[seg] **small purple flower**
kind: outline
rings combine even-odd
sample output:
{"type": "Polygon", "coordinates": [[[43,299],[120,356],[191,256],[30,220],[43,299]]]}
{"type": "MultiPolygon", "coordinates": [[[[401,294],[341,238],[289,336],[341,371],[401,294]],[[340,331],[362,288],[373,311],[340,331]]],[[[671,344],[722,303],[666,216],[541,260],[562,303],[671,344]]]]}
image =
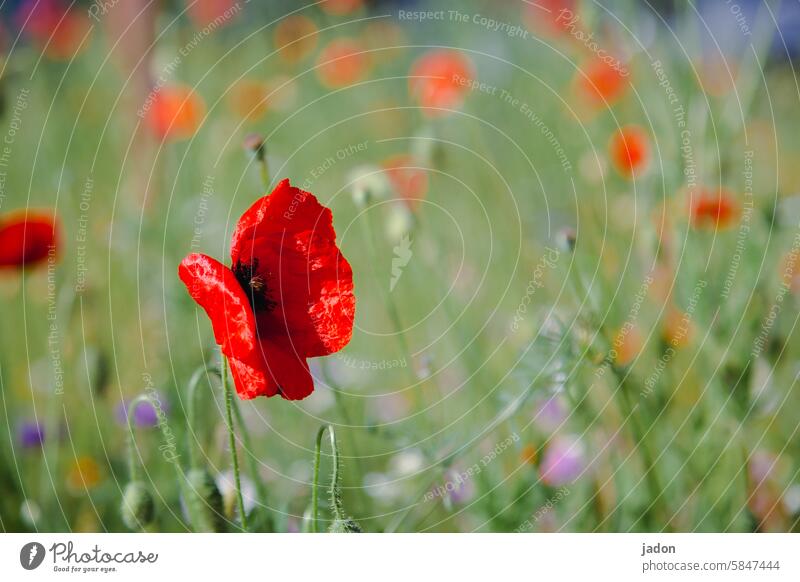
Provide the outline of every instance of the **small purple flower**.
{"type": "MultiPolygon", "coordinates": [[[[137,427],[142,428],[149,428],[157,426],[159,421],[159,408],[165,416],[169,411],[169,406],[165,399],[158,393],[155,407],[152,402],[140,402],[136,407],[134,413],[134,422],[137,427]]],[[[129,401],[126,400],[119,403],[117,406],[115,415],[118,422],[124,426],[127,422],[129,401]]]]}
{"type": "Polygon", "coordinates": [[[536,410],[533,421],[543,431],[547,433],[556,431],[566,420],[568,412],[567,407],[561,395],[555,393],[549,397],[541,400],[536,404],[536,410]]]}
{"type": "Polygon", "coordinates": [[[27,449],[40,448],[44,442],[45,436],[44,427],[37,422],[31,421],[26,421],[21,424],[18,429],[18,437],[22,448],[27,449]]]}
{"type": "Polygon", "coordinates": [[[547,485],[555,487],[574,482],[586,468],[585,451],[584,445],[577,436],[571,435],[555,436],[547,446],[540,468],[541,480],[547,485]]]}
{"type": "Polygon", "coordinates": [[[470,501],[475,496],[475,486],[471,479],[463,472],[456,469],[451,469],[446,473],[447,483],[447,493],[454,504],[458,505],[462,505],[470,501]]]}

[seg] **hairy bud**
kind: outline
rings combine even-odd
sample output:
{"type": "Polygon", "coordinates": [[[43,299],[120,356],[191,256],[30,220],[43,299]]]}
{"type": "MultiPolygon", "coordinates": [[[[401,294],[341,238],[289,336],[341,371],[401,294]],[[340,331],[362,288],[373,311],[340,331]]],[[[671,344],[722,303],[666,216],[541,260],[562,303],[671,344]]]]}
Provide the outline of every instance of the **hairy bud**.
{"type": "Polygon", "coordinates": [[[153,498],[145,484],[140,481],[133,481],[127,485],[123,494],[121,509],[121,516],[123,521],[128,528],[132,530],[144,529],[153,523],[155,516],[155,506],[153,498]]]}

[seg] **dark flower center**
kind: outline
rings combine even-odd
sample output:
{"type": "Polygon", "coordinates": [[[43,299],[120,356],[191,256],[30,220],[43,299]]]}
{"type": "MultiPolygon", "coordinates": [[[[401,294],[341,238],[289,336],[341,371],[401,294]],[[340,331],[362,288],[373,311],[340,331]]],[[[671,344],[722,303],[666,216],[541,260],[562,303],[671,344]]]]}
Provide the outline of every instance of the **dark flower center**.
{"type": "Polygon", "coordinates": [[[267,280],[268,274],[258,273],[258,266],[259,262],[257,258],[253,258],[251,263],[248,264],[238,260],[232,269],[235,276],[248,298],[254,312],[271,311],[278,304],[270,298],[270,291],[267,280]]]}

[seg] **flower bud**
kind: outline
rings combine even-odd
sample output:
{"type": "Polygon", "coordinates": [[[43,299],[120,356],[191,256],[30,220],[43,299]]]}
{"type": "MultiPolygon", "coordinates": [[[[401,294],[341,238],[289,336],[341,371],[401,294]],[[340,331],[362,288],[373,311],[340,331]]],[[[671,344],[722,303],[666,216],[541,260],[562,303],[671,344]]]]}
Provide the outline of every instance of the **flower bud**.
{"type": "Polygon", "coordinates": [[[244,148],[255,156],[259,161],[263,161],[266,153],[266,147],[262,136],[255,133],[251,133],[245,137],[243,144],[244,148]]]}
{"type": "Polygon", "coordinates": [[[570,253],[574,251],[576,243],[576,234],[575,230],[569,227],[564,227],[557,232],[557,247],[563,252],[570,253]]]}
{"type": "Polygon", "coordinates": [[[191,469],[187,474],[188,496],[187,504],[195,532],[226,532],[226,520],[224,514],[222,496],[212,476],[204,469],[191,469]]]}
{"type": "Polygon", "coordinates": [[[364,208],[374,201],[388,198],[391,193],[391,186],[383,170],[377,166],[369,165],[363,165],[355,168],[350,172],[349,179],[352,190],[352,195],[354,202],[358,208],[364,208]]]}
{"type": "Polygon", "coordinates": [[[153,523],[155,516],[155,506],[153,498],[145,484],[140,481],[133,481],[127,485],[123,494],[121,509],[121,516],[123,521],[128,528],[132,530],[137,530],[144,529],[153,523]]]}

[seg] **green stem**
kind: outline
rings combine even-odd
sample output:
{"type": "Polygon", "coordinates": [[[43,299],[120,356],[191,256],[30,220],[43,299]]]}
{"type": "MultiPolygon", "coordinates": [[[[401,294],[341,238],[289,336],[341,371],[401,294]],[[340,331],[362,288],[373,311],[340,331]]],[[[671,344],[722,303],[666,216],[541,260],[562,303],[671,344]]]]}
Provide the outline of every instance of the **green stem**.
{"type": "MultiPolygon", "coordinates": [[[[255,483],[259,504],[263,506],[267,510],[267,495],[261,478],[260,480],[258,469],[255,463],[255,459],[249,433],[244,426],[244,420],[238,402],[234,401],[233,406],[233,410],[236,416],[236,421],[242,429],[242,438],[245,449],[247,453],[246,456],[248,468],[255,483]]],[[[267,513],[267,519],[266,526],[269,531],[273,530],[272,515],[267,513]]]]}
{"type": "Polygon", "coordinates": [[[136,449],[134,434],[134,423],[135,411],[138,406],[144,403],[148,403],[152,405],[150,398],[145,395],[140,395],[131,401],[127,408],[127,421],[128,429],[127,450],[129,474],[131,481],[137,481],[141,480],[141,474],[139,468],[139,463],[136,462],[135,447],[136,449]]]}
{"type": "Polygon", "coordinates": [[[333,458],[333,465],[332,478],[329,492],[330,496],[331,507],[334,513],[334,518],[338,520],[346,519],[342,503],[340,483],[341,478],[340,471],[340,456],[333,427],[330,425],[328,429],[333,458]]]}
{"type": "Polygon", "coordinates": [[[617,378],[625,415],[630,418],[632,435],[634,439],[636,448],[640,450],[645,468],[645,480],[650,490],[650,498],[658,518],[666,519],[667,515],[658,515],[661,503],[658,501],[664,496],[664,490],[657,472],[654,458],[650,449],[645,430],[641,424],[639,415],[635,411],[628,392],[628,387],[623,374],[619,369],[612,365],[612,370],[617,378]]]}
{"type": "Polygon", "coordinates": [[[318,431],[316,436],[315,455],[313,475],[312,494],[311,527],[312,533],[318,533],[318,499],[319,477],[322,438],[326,429],[328,428],[328,425],[322,425],[318,431]]]}
{"type": "Polygon", "coordinates": [[[225,402],[227,428],[233,468],[235,489],[240,517],[241,526],[243,530],[247,531],[247,521],[241,489],[240,472],[233,425],[232,410],[232,393],[227,376],[227,358],[222,354],[221,370],[222,384],[225,402]]]}
{"type": "Polygon", "coordinates": [[[205,370],[205,366],[200,366],[193,374],[189,382],[187,392],[187,419],[190,431],[187,434],[190,463],[190,468],[195,469],[199,467],[199,460],[197,452],[197,447],[195,447],[191,439],[196,422],[196,394],[199,383],[205,370]]]}

